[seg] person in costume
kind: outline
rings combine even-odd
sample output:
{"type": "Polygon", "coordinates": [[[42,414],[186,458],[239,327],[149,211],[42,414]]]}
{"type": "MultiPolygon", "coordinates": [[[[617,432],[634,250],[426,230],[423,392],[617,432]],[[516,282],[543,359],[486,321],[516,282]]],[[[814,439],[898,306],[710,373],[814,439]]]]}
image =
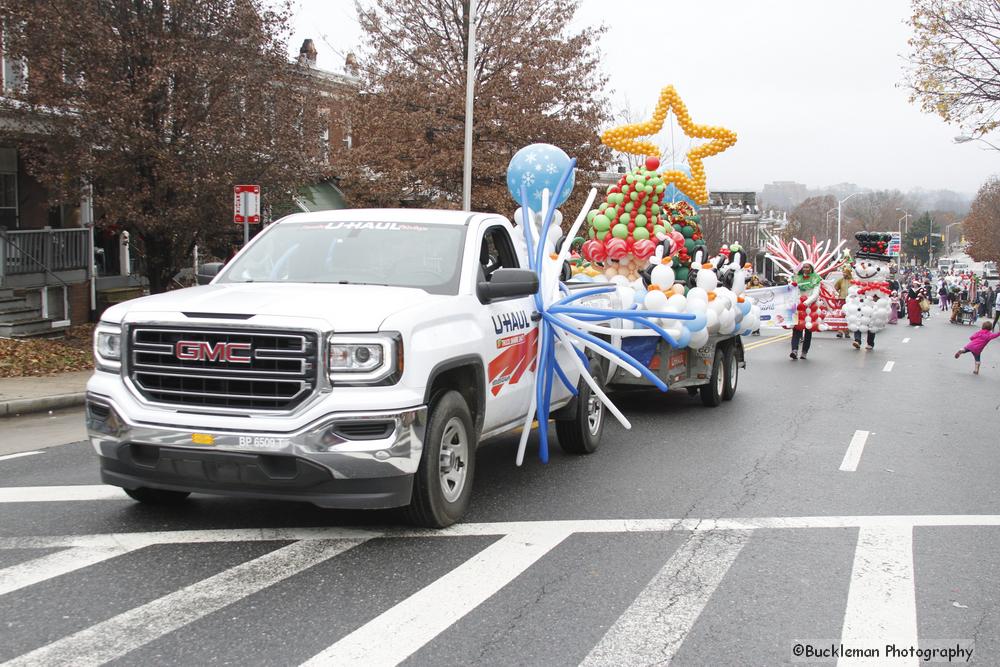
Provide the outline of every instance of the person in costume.
{"type": "Polygon", "coordinates": [[[921,289],[915,284],[908,287],[907,298],[907,315],[910,326],[922,326],[922,312],[920,307],[921,293],[921,289]]]}
{"type": "Polygon", "coordinates": [[[854,276],[845,307],[849,330],[853,332],[855,350],[861,348],[862,333],[866,334],[866,350],[874,350],[876,334],[887,325],[891,306],[891,293],[888,281],[890,256],[886,254],[888,244],[891,239],[890,234],[859,232],[856,236],[861,249],[855,256],[852,268],[854,276]]]}
{"type": "MultiPolygon", "coordinates": [[[[812,264],[804,262],[791,281],[799,288],[800,299],[804,297],[806,306],[811,305],[817,299],[821,277],[815,273],[812,264]]],[[[811,345],[812,329],[806,326],[805,322],[796,322],[792,336],[790,358],[794,359],[798,358],[805,359],[811,345]],[[797,355],[801,343],[802,350],[801,355],[797,355]]]]}
{"type": "Polygon", "coordinates": [[[789,242],[772,236],[765,246],[768,258],[783,271],[779,277],[787,277],[790,283],[798,287],[799,300],[791,328],[793,328],[790,358],[794,360],[801,358],[806,360],[811,341],[811,332],[829,329],[824,321],[826,314],[819,299],[822,278],[838,267],[837,259],[842,243],[832,248],[830,241],[817,242],[814,238],[810,245],[797,238],[789,242]],[[802,355],[797,354],[801,343],[802,355]]]}

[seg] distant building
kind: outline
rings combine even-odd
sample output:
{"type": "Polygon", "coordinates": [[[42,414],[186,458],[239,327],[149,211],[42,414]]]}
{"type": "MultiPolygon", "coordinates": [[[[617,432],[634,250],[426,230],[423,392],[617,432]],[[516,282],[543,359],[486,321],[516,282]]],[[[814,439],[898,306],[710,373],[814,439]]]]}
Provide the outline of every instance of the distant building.
{"type": "Polygon", "coordinates": [[[791,210],[810,196],[810,191],[806,185],[792,181],[775,181],[764,186],[760,194],[760,200],[763,206],[784,210],[791,210]]]}

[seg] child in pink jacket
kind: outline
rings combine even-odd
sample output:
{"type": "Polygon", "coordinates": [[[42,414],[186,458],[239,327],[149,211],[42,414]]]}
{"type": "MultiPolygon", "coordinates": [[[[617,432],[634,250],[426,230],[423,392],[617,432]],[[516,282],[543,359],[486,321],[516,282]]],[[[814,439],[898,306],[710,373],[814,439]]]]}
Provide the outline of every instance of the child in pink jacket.
{"type": "Polygon", "coordinates": [[[975,362],[974,374],[979,374],[981,354],[986,345],[995,338],[1000,337],[1000,332],[995,333],[991,333],[992,323],[988,321],[982,323],[982,328],[976,332],[970,337],[970,341],[961,349],[955,353],[955,359],[959,358],[963,354],[969,352],[973,355],[975,362]]]}

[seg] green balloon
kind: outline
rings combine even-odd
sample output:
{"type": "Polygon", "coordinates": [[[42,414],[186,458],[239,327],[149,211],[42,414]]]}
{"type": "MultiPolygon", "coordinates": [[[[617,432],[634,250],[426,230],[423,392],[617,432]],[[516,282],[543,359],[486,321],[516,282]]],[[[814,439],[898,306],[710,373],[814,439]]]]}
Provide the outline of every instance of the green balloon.
{"type": "Polygon", "coordinates": [[[659,184],[655,186],[655,192],[658,194],[663,193],[665,188],[663,184],[659,184]]]}
{"type": "Polygon", "coordinates": [[[631,221],[631,217],[629,213],[624,213],[619,216],[618,223],[627,225],[631,221]]]}
{"type": "Polygon", "coordinates": [[[659,215],[661,210],[660,206],[654,203],[651,207],[651,212],[655,217],[655,215],[659,215]]]}
{"type": "Polygon", "coordinates": [[[651,184],[647,184],[644,189],[644,190],[647,195],[652,194],[654,189],[652,185],[651,184]]]}
{"type": "Polygon", "coordinates": [[[689,269],[686,267],[680,266],[680,262],[675,257],[675,268],[674,272],[676,281],[683,282],[687,280],[689,273],[689,269]]]}
{"type": "Polygon", "coordinates": [[[588,230],[588,234],[591,239],[595,239],[597,231],[594,227],[592,227],[588,230]]]}
{"type": "Polygon", "coordinates": [[[599,207],[599,211],[603,211],[608,208],[608,203],[606,202],[602,202],[599,207]]]}
{"type": "Polygon", "coordinates": [[[614,237],[623,239],[627,238],[628,234],[628,230],[627,225],[623,224],[618,224],[613,227],[611,231],[614,237]]]}
{"type": "Polygon", "coordinates": [[[682,232],[683,228],[682,224],[677,223],[673,223],[673,228],[675,231],[682,232]]]}
{"type": "Polygon", "coordinates": [[[666,233],[665,229],[666,228],[661,225],[654,225],[654,234],[658,235],[660,234],[664,234],[666,233]]]}
{"type": "Polygon", "coordinates": [[[696,246],[694,241],[689,238],[685,240],[684,245],[690,255],[693,252],[696,246]]]}
{"type": "Polygon", "coordinates": [[[634,182],[635,178],[632,174],[627,174],[626,177],[626,183],[631,184],[634,182]]]}
{"type": "Polygon", "coordinates": [[[633,210],[634,206],[635,205],[631,202],[624,204],[624,210],[629,212],[633,210]]]}
{"type": "Polygon", "coordinates": [[[633,191],[629,196],[632,201],[637,201],[638,199],[638,193],[633,191]]]}
{"type": "Polygon", "coordinates": [[[597,210],[591,210],[587,215],[586,221],[592,224],[597,214],[597,210]]]}
{"type": "Polygon", "coordinates": [[[607,231],[610,227],[610,219],[605,215],[601,214],[596,216],[593,224],[595,228],[602,232],[607,231]]]}
{"type": "Polygon", "coordinates": [[[633,231],[633,237],[636,241],[646,239],[650,237],[648,230],[644,227],[637,226],[633,231]]]}
{"type": "Polygon", "coordinates": [[[686,226],[682,228],[681,232],[686,238],[690,238],[694,234],[695,230],[692,226],[686,226]]]}
{"type": "Polygon", "coordinates": [[[615,186],[613,185],[609,185],[606,190],[606,195],[610,195],[613,194],[613,189],[615,186]]]}
{"type": "Polygon", "coordinates": [[[635,223],[637,227],[645,227],[648,220],[646,216],[642,214],[638,214],[635,218],[635,223]]]}

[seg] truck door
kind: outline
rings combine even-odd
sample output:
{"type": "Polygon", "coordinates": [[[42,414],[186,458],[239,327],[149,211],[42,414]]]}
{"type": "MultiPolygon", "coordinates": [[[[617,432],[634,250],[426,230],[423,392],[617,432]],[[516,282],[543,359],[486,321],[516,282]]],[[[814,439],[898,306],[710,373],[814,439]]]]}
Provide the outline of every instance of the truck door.
{"type": "MultiPolygon", "coordinates": [[[[486,365],[486,408],[484,431],[524,418],[529,406],[534,385],[538,327],[532,319],[535,309],[532,296],[493,300],[481,309],[485,344],[483,355],[486,365]]],[[[486,224],[482,229],[479,248],[478,281],[488,281],[498,268],[528,268],[520,265],[509,231],[504,224],[486,224]]]]}

